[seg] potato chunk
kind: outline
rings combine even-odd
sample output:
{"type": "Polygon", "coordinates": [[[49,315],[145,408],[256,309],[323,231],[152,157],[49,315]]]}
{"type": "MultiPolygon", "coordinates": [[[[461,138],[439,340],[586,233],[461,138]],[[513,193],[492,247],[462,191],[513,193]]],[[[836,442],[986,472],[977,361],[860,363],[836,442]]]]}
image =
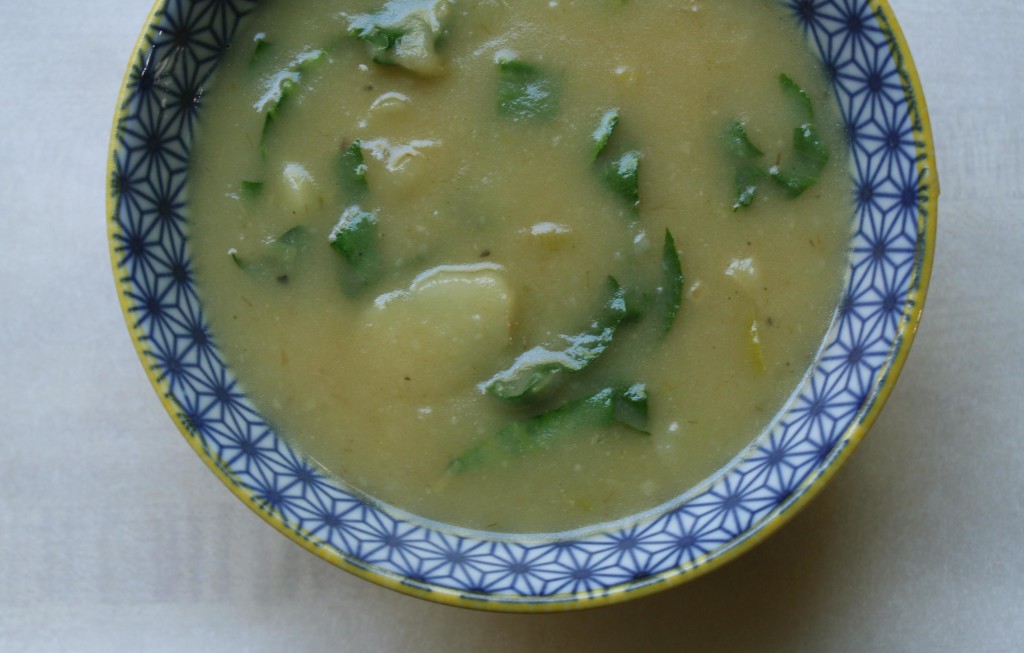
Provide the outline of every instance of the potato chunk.
{"type": "Polygon", "coordinates": [[[399,66],[420,75],[433,76],[444,72],[443,61],[435,48],[444,31],[450,6],[449,0],[389,0],[378,12],[350,17],[349,32],[354,36],[366,42],[373,60],[382,64],[399,66]]]}
{"type": "Polygon", "coordinates": [[[305,215],[319,208],[323,203],[323,198],[316,181],[311,173],[300,163],[286,162],[281,169],[281,174],[274,179],[270,186],[270,199],[274,206],[293,215],[305,215]]]}
{"type": "Polygon", "coordinates": [[[492,371],[498,354],[510,342],[513,296],[498,265],[485,264],[440,266],[419,275],[408,288],[380,296],[364,315],[359,335],[361,347],[374,357],[375,364],[367,373],[367,382],[385,395],[413,392],[427,398],[442,396],[472,388],[492,371]],[[430,370],[429,375],[413,377],[412,369],[430,370]]]}

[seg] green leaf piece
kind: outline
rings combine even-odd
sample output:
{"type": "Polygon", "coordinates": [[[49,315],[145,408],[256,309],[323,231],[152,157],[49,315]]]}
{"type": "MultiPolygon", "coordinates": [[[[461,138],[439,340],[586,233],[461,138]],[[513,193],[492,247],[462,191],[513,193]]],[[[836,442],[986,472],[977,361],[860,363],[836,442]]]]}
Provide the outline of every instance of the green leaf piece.
{"type": "Polygon", "coordinates": [[[738,159],[754,159],[763,156],[763,152],[754,145],[749,138],[744,125],[739,119],[733,119],[726,128],[723,134],[723,142],[726,152],[731,156],[738,159]]]}
{"type": "Polygon", "coordinates": [[[297,73],[291,72],[287,72],[283,76],[279,76],[278,83],[274,96],[266,106],[264,124],[261,134],[261,149],[263,146],[268,134],[283,108],[288,104],[290,99],[295,91],[299,78],[297,73]]]}
{"type": "Polygon", "coordinates": [[[635,208],[639,206],[640,201],[638,180],[639,166],[641,158],[640,152],[633,150],[625,153],[605,167],[605,179],[609,188],[635,208]]]}
{"type": "Polygon", "coordinates": [[[234,249],[229,253],[236,266],[258,279],[275,279],[283,283],[289,281],[302,254],[308,246],[310,239],[309,230],[302,226],[295,226],[264,245],[264,251],[257,256],[250,258],[240,256],[234,249]]]}
{"type": "Polygon", "coordinates": [[[446,0],[389,0],[376,12],[351,16],[349,23],[349,34],[365,42],[375,63],[398,66],[417,74],[429,76],[440,74],[443,70],[443,62],[437,50],[437,45],[445,32],[450,3],[446,0]]]}
{"type": "Polygon", "coordinates": [[[817,182],[830,157],[830,153],[813,124],[807,123],[794,129],[793,140],[793,158],[785,166],[781,165],[774,166],[768,171],[771,178],[785,190],[791,199],[797,197],[817,182]]]}
{"type": "Polygon", "coordinates": [[[598,125],[591,136],[592,148],[592,160],[596,160],[605,149],[618,123],[620,118],[618,109],[609,109],[603,113],[598,125]]]}
{"type": "Polygon", "coordinates": [[[347,201],[352,202],[361,202],[368,193],[368,184],[366,178],[366,166],[360,140],[356,140],[349,147],[342,150],[338,158],[338,180],[347,201]]]}
{"type": "Polygon", "coordinates": [[[783,73],[779,78],[782,91],[803,123],[793,131],[791,159],[771,167],[766,171],[752,161],[763,154],[750,140],[741,122],[737,118],[726,128],[723,139],[726,152],[737,161],[734,173],[734,180],[737,198],[733,206],[734,210],[750,206],[753,202],[764,177],[768,176],[792,198],[798,197],[818,181],[830,157],[830,152],[813,123],[814,113],[812,101],[804,89],[783,73]]]}
{"type": "Polygon", "coordinates": [[[614,393],[613,398],[613,420],[629,427],[643,434],[650,435],[648,399],[646,384],[638,383],[627,388],[623,391],[614,393]]]}
{"type": "Polygon", "coordinates": [[[736,193],[736,199],[733,205],[733,210],[748,207],[752,204],[763,180],[767,174],[759,165],[749,162],[741,162],[736,165],[734,172],[734,182],[736,193]]]}
{"type": "Polygon", "coordinates": [[[823,142],[813,122],[814,114],[812,102],[804,89],[783,73],[780,77],[781,87],[803,122],[793,133],[793,158],[784,165],[780,164],[769,169],[769,175],[792,199],[799,196],[818,181],[830,157],[829,149],[823,142]]]}
{"type": "Polygon", "coordinates": [[[255,45],[250,60],[250,67],[254,67],[259,65],[269,57],[273,49],[273,44],[267,38],[265,33],[261,32],[254,36],[255,45]]]}
{"type": "Polygon", "coordinates": [[[795,108],[802,121],[809,122],[813,121],[814,117],[814,113],[812,101],[806,91],[789,77],[785,74],[780,74],[780,83],[785,94],[795,108]]]}
{"type": "Polygon", "coordinates": [[[241,183],[241,195],[247,199],[253,200],[258,199],[262,194],[264,185],[263,181],[243,180],[241,183]]]}
{"type": "Polygon", "coordinates": [[[449,463],[448,472],[454,474],[464,473],[485,465],[501,464],[511,458],[516,458],[539,452],[549,448],[558,441],[575,435],[584,434],[619,421],[629,427],[642,433],[647,433],[647,394],[642,384],[636,384],[627,388],[608,387],[590,396],[569,402],[542,414],[508,424],[486,440],[462,453],[449,463]]]}
{"type": "Polygon", "coordinates": [[[520,355],[510,367],[500,372],[480,385],[480,389],[502,400],[516,401],[534,398],[550,386],[564,374],[581,371],[601,355],[611,343],[618,327],[628,314],[624,290],[614,278],[609,277],[599,313],[586,328],[575,334],[559,336],[555,342],[533,348],[520,355]]]}
{"type": "Polygon", "coordinates": [[[309,238],[309,233],[308,229],[302,226],[296,226],[283,233],[277,240],[278,244],[288,247],[298,248],[307,245],[309,238]]]}
{"type": "Polygon", "coordinates": [[[685,279],[681,267],[681,263],[673,236],[670,231],[666,228],[662,255],[661,278],[662,292],[659,296],[660,312],[663,319],[663,330],[666,334],[673,326],[681,305],[685,279]]]}
{"type": "Polygon", "coordinates": [[[378,231],[377,220],[373,214],[363,210],[357,205],[352,205],[344,211],[339,221],[330,233],[328,240],[333,250],[338,253],[345,265],[341,281],[346,294],[353,297],[363,294],[378,278],[382,270],[378,247],[378,231]]]}
{"type": "Polygon", "coordinates": [[[558,113],[559,102],[559,85],[553,77],[537,66],[517,59],[500,58],[498,62],[499,73],[497,110],[500,117],[516,122],[530,120],[549,121],[558,113]]]}
{"type": "Polygon", "coordinates": [[[722,135],[722,143],[727,154],[735,161],[734,180],[736,199],[733,205],[733,211],[748,207],[752,204],[765,174],[759,166],[752,161],[763,156],[763,152],[752,143],[742,122],[738,119],[734,119],[727,126],[722,135]]]}
{"type": "Polygon", "coordinates": [[[264,94],[256,103],[257,110],[264,112],[265,116],[260,145],[262,151],[268,133],[272,126],[277,120],[282,110],[290,103],[291,99],[298,89],[302,75],[309,73],[328,58],[325,50],[311,50],[300,54],[285,68],[269,78],[264,94]]]}
{"type": "Polygon", "coordinates": [[[290,69],[300,74],[308,74],[314,70],[327,60],[327,50],[319,49],[317,50],[307,51],[302,53],[295,58],[290,69]]]}

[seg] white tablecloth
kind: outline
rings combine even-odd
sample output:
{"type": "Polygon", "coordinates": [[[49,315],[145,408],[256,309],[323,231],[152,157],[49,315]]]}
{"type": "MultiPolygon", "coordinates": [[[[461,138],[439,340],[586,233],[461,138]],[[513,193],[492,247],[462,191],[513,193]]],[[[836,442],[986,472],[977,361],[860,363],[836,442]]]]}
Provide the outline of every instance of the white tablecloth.
{"type": "Polygon", "coordinates": [[[1024,439],[1020,410],[1024,393],[1024,298],[1021,249],[1024,245],[1024,5],[1016,1],[891,0],[914,52],[933,120],[943,190],[936,264],[925,318],[903,376],[871,435],[830,486],[785,529],[745,557],[685,586],[636,602],[590,612],[541,616],[490,615],[433,605],[376,587],[319,561],[272,530],[221,485],[186,445],[162,409],[134,353],[118,307],[105,243],[105,162],[111,119],[124,68],[148,9],[147,0],[31,3],[0,1],[0,311],[0,651],[605,651],[1024,651],[1024,439]]]}

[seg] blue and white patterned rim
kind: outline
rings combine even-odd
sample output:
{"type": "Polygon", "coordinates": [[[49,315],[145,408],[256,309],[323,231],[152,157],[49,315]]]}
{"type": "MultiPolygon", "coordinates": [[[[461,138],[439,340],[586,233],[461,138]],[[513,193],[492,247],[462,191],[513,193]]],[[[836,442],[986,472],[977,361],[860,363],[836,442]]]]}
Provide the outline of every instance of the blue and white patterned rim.
{"type": "Polygon", "coordinates": [[[701,490],[643,521],[583,531],[558,538],[492,537],[426,524],[370,504],[334,483],[288,448],[270,429],[245,396],[221,358],[196,295],[185,232],[187,213],[186,176],[192,135],[203,90],[242,17],[256,5],[255,0],[168,0],[156,11],[128,73],[112,145],[110,241],[124,309],[142,357],[159,392],[193,444],[230,487],[280,529],[329,560],[383,584],[435,600],[496,609],[544,608],[606,602],[675,582],[769,531],[768,526],[820,483],[856,439],[905,345],[909,323],[916,319],[923,290],[922,270],[927,270],[929,221],[934,221],[934,171],[925,166],[930,146],[901,46],[877,0],[789,0],[782,2],[802,27],[828,70],[850,137],[857,222],[847,292],[817,364],[774,427],[727,470],[701,490]]]}

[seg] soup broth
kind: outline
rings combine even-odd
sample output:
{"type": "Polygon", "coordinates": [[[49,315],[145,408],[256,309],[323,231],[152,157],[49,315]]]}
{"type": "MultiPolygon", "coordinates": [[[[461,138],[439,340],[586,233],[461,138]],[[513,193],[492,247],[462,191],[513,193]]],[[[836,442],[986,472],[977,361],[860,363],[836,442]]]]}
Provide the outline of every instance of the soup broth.
{"type": "Polygon", "coordinates": [[[750,0],[546,1],[295,0],[263,3],[245,20],[203,99],[190,172],[190,246],[204,309],[217,343],[243,388],[276,431],[305,456],[361,493],[419,516],[465,527],[514,532],[567,530],[632,515],[678,496],[728,463],[769,425],[812,363],[838,303],[852,222],[845,145],[824,75],[782,4],[750,0]]]}

